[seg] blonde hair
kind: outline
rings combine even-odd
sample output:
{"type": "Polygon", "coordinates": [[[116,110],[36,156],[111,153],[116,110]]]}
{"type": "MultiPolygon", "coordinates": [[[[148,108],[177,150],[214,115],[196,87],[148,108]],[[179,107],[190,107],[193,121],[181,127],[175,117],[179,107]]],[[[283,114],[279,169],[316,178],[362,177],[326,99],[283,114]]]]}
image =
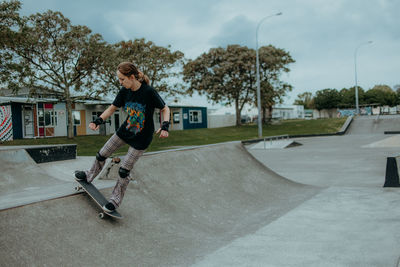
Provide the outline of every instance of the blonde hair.
{"type": "Polygon", "coordinates": [[[150,84],[150,81],[147,75],[140,71],[138,69],[133,63],[129,62],[123,62],[119,64],[117,68],[118,71],[125,76],[130,77],[128,76],[134,75],[134,76],[139,82],[143,83],[150,84]]]}

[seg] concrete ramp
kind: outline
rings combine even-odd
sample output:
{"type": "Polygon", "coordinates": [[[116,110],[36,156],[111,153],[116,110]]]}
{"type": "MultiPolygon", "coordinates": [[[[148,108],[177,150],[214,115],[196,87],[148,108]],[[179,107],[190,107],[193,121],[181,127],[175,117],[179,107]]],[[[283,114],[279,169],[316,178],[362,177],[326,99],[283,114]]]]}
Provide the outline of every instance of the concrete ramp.
{"type": "Polygon", "coordinates": [[[254,145],[249,148],[251,149],[282,149],[289,148],[302,145],[302,144],[299,143],[292,140],[276,140],[272,141],[263,141],[259,142],[254,145]]]}
{"type": "Polygon", "coordinates": [[[37,164],[24,149],[11,149],[9,150],[0,150],[0,164],[1,168],[0,175],[0,196],[7,194],[28,190],[29,190],[43,186],[55,185],[61,182],[50,176],[37,165],[37,164]]]}
{"type": "Polygon", "coordinates": [[[388,131],[400,130],[400,115],[383,115],[379,116],[373,116],[359,117],[355,117],[348,130],[348,134],[359,135],[383,134],[388,131]]]}
{"type": "MultiPolygon", "coordinates": [[[[88,196],[81,194],[1,211],[0,229],[3,234],[0,237],[0,256],[4,266],[42,265],[55,266],[59,265],[84,266],[187,266],[238,238],[254,232],[272,222],[320,192],[321,188],[294,183],[275,173],[253,158],[239,142],[220,145],[203,147],[195,149],[144,155],[135,166],[134,176],[136,180],[130,183],[122,206],[119,210],[125,219],[116,221],[110,219],[104,220],[97,218],[98,208],[88,196]]],[[[102,192],[107,196],[111,194],[111,189],[107,189],[102,192]]]]}
{"type": "MultiPolygon", "coordinates": [[[[75,185],[73,175],[74,170],[78,170],[90,166],[95,157],[83,157],[73,160],[60,161],[37,164],[26,150],[26,147],[22,148],[14,147],[9,150],[7,146],[0,149],[0,210],[12,208],[51,199],[68,196],[77,193],[74,189],[75,185]]],[[[115,186],[113,181],[96,181],[97,188],[107,188],[115,186]]]]}
{"type": "Polygon", "coordinates": [[[400,147],[400,137],[399,135],[395,135],[395,136],[388,137],[376,142],[371,143],[367,145],[364,145],[363,148],[387,148],[396,147],[400,147]]]}

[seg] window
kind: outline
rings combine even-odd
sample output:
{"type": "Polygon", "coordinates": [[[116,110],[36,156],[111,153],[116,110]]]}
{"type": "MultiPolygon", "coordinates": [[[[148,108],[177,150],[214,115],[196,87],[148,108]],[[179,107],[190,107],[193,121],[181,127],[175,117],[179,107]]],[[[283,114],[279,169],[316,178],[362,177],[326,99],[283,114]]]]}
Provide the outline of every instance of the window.
{"type": "MultiPolygon", "coordinates": [[[[96,112],[92,112],[92,121],[96,120],[96,118],[100,116],[103,112],[95,111],[96,112]]],[[[110,117],[105,121],[111,125],[111,117],[110,117]]],[[[119,125],[119,120],[118,123],[119,125]]]]}
{"type": "Polygon", "coordinates": [[[79,126],[81,124],[81,120],[80,111],[72,111],[73,124],[79,126]]]}
{"type": "Polygon", "coordinates": [[[200,110],[193,110],[189,111],[189,123],[202,123],[202,117],[201,113],[202,114],[200,110]]]}
{"type": "Polygon", "coordinates": [[[103,113],[101,112],[97,112],[99,111],[95,112],[97,111],[93,112],[92,113],[92,121],[93,121],[103,113]]]}
{"type": "Polygon", "coordinates": [[[43,109],[39,109],[38,112],[38,123],[40,127],[43,127],[44,125],[44,113],[43,109]]]}
{"type": "Polygon", "coordinates": [[[176,123],[180,123],[180,112],[174,112],[173,115],[173,122],[176,123]]]}
{"type": "Polygon", "coordinates": [[[51,126],[49,127],[57,126],[58,119],[57,116],[57,111],[51,110],[45,110],[44,115],[44,120],[45,126],[51,126]]]}
{"type": "Polygon", "coordinates": [[[38,123],[39,127],[53,127],[57,126],[58,120],[57,111],[54,110],[52,104],[47,104],[39,103],[38,106],[38,112],[37,110],[38,118],[38,123]]]}

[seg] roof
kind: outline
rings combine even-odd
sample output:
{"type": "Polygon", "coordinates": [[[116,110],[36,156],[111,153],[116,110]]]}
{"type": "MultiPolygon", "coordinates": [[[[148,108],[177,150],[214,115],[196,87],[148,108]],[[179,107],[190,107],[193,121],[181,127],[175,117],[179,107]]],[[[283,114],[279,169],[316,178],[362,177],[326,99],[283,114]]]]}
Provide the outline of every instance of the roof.
{"type": "Polygon", "coordinates": [[[166,105],[170,108],[208,108],[204,106],[200,106],[184,105],[171,105],[168,104],[166,105]]]}
{"type": "MultiPolygon", "coordinates": [[[[41,98],[13,97],[0,97],[0,104],[17,103],[31,103],[29,104],[48,102],[64,102],[66,101],[61,101],[55,98],[41,98]]],[[[76,100],[75,103],[80,103],[88,105],[108,105],[112,104],[113,100],[76,100]]],[[[188,105],[181,103],[172,103],[170,104],[172,105],[168,104],[169,107],[176,108],[190,107],[193,108],[207,108],[203,106],[198,106],[188,105]]]]}
{"type": "Polygon", "coordinates": [[[59,100],[54,98],[37,98],[19,97],[0,97],[0,104],[15,103],[32,103],[51,102],[59,102],[59,100]]]}
{"type": "MultiPolygon", "coordinates": [[[[65,102],[55,98],[42,98],[22,97],[0,97],[0,104],[19,103],[33,104],[46,102],[47,103],[51,102],[54,103],[61,102],[65,102]]],[[[112,101],[108,100],[78,100],[74,102],[90,105],[108,105],[112,103],[112,101]]]]}
{"type": "Polygon", "coordinates": [[[77,100],[74,102],[78,103],[82,103],[88,105],[108,105],[113,103],[113,101],[109,100],[77,100]]]}

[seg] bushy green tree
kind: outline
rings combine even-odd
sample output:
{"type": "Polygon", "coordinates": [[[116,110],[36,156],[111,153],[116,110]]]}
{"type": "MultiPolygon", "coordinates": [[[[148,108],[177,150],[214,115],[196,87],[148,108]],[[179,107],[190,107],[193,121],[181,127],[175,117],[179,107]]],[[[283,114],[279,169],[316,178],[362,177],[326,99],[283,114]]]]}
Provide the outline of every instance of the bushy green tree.
{"type": "MultiPolygon", "coordinates": [[[[341,100],[338,106],[341,108],[354,108],[356,104],[355,91],[355,87],[352,87],[348,89],[347,88],[343,88],[340,92],[341,100]]],[[[361,105],[365,104],[365,92],[363,88],[359,86],[358,87],[358,94],[359,104],[361,105]]]]}
{"type": "Polygon", "coordinates": [[[305,109],[313,109],[314,107],[314,100],[313,96],[311,92],[305,92],[301,94],[298,94],[297,99],[294,101],[294,105],[303,105],[305,109]]]}
{"type": "Polygon", "coordinates": [[[314,99],[315,108],[319,110],[337,108],[341,102],[341,96],[337,89],[331,89],[327,88],[329,89],[324,89],[316,92],[316,95],[314,99]]]}
{"type": "Polygon", "coordinates": [[[6,84],[8,79],[12,74],[10,70],[14,65],[13,56],[7,48],[13,45],[19,34],[15,31],[22,22],[22,20],[18,12],[21,7],[21,3],[18,1],[12,1],[10,2],[4,1],[0,3],[0,85],[6,84]]]}
{"type": "MultiPolygon", "coordinates": [[[[229,105],[234,105],[236,112],[236,124],[241,125],[241,112],[245,104],[252,104],[256,103],[256,54],[255,50],[244,46],[236,45],[229,45],[225,48],[213,48],[193,60],[189,60],[184,66],[184,81],[188,84],[187,93],[192,94],[196,91],[201,95],[206,95],[208,99],[214,102],[229,105]]],[[[288,64],[295,62],[286,51],[271,46],[260,48],[260,73],[261,101],[264,108],[270,107],[284,95],[289,90],[291,90],[291,86],[284,83],[279,80],[281,73],[289,71],[288,64]]]]}
{"type": "Polygon", "coordinates": [[[104,60],[103,53],[105,43],[99,34],[93,34],[87,26],[75,26],[59,12],[48,11],[20,18],[18,25],[10,28],[8,35],[12,40],[4,44],[2,52],[9,61],[7,65],[7,75],[3,75],[2,78],[9,88],[16,90],[23,87],[28,87],[33,94],[37,90],[57,92],[61,101],[65,101],[68,115],[68,137],[73,138],[72,107],[74,100],[74,93],[80,92],[93,96],[97,96],[102,93],[102,89],[97,85],[100,84],[99,76],[97,71],[104,60]]]}
{"type": "Polygon", "coordinates": [[[184,54],[179,51],[171,51],[171,46],[166,47],[158,46],[151,41],[147,41],[144,39],[136,39],[134,40],[124,41],[108,46],[107,50],[108,56],[107,55],[108,61],[101,67],[103,75],[102,77],[106,87],[110,86],[117,90],[121,87],[116,77],[116,69],[119,63],[126,61],[133,62],[143,73],[149,77],[151,86],[155,87],[159,91],[173,94],[180,90],[177,89],[178,86],[176,80],[180,75],[183,64],[184,54]]]}
{"type": "Polygon", "coordinates": [[[365,100],[367,104],[375,104],[382,105],[395,106],[398,102],[398,97],[396,93],[389,86],[385,85],[376,85],[365,93],[365,100]]]}

